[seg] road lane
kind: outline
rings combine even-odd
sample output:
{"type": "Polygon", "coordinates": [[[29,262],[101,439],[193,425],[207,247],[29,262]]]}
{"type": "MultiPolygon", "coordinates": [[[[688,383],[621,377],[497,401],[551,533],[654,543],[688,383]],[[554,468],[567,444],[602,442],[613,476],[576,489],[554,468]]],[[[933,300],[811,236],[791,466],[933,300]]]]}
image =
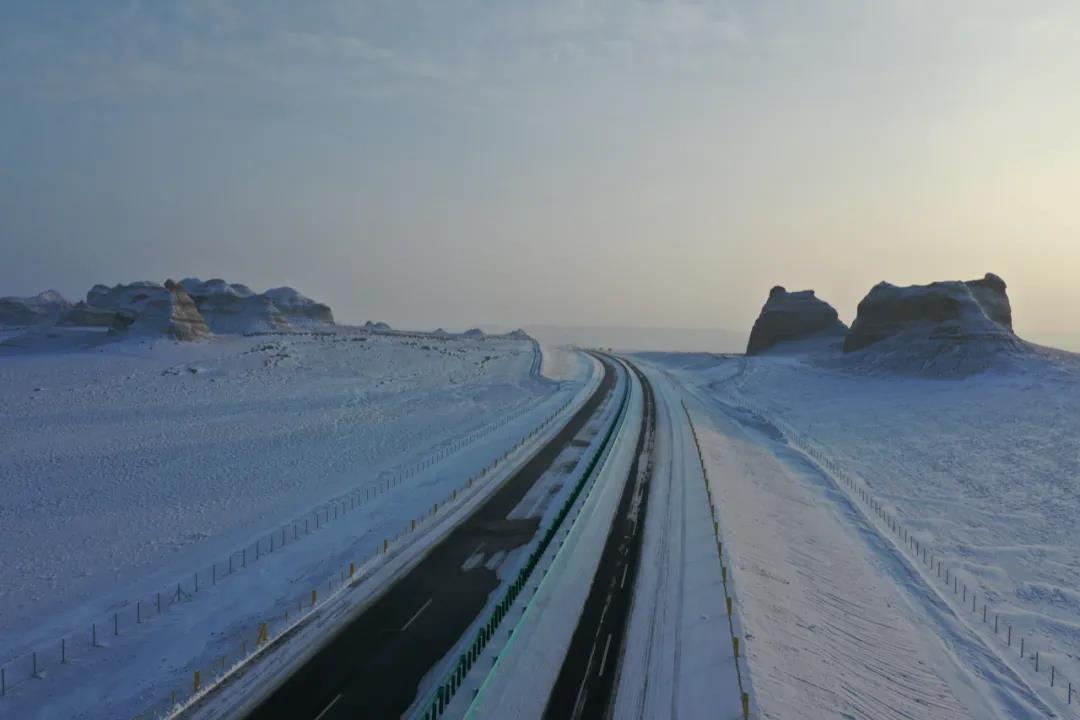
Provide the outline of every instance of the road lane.
{"type": "Polygon", "coordinates": [[[538,518],[508,519],[510,513],[590,420],[615,387],[616,370],[607,359],[601,359],[605,375],[596,391],[560,432],[469,517],[458,526],[410,572],[343,629],[247,716],[252,720],[300,720],[319,717],[324,720],[400,717],[412,704],[423,676],[448,652],[486,604],[489,594],[501,584],[492,566],[468,562],[481,548],[489,559],[530,542],[538,528],[538,518]]]}

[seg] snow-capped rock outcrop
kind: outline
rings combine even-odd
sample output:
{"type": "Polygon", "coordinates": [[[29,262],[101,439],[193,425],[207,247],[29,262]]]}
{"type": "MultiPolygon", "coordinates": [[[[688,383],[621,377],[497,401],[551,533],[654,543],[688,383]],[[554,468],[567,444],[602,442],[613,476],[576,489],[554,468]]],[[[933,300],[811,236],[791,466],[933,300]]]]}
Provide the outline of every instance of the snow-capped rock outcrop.
{"type": "Polygon", "coordinates": [[[995,274],[987,274],[983,279],[969,281],[947,281],[901,288],[882,281],[859,303],[857,316],[845,340],[844,351],[855,363],[869,368],[937,376],[965,375],[996,367],[1031,350],[1031,346],[1013,332],[1011,308],[1004,281],[995,274]]]}
{"type": "Polygon", "coordinates": [[[330,307],[305,296],[291,287],[281,287],[268,290],[262,295],[270,299],[290,325],[301,327],[307,327],[323,325],[334,325],[334,319],[330,307]]]}
{"type": "Polygon", "coordinates": [[[908,340],[945,343],[982,342],[1013,344],[1016,339],[1012,326],[1011,308],[1004,281],[995,274],[987,274],[983,279],[971,281],[952,281],[936,282],[923,286],[898,287],[885,282],[877,284],[859,304],[856,318],[844,342],[845,353],[859,350],[891,338],[903,336],[908,340]]]}
{"type": "Polygon", "coordinates": [[[54,323],[61,315],[71,307],[71,303],[55,290],[47,290],[33,297],[6,297],[0,298],[0,327],[25,327],[37,325],[54,323]]]}
{"type": "Polygon", "coordinates": [[[477,328],[471,328],[463,333],[463,337],[477,338],[481,338],[485,336],[485,333],[481,329],[477,328]]]}
{"type": "Polygon", "coordinates": [[[783,342],[797,340],[803,340],[813,337],[826,337],[841,338],[848,330],[832,306],[816,297],[813,290],[789,292],[781,286],[775,286],[770,292],[769,297],[753,326],[746,351],[748,355],[759,354],[783,342]]]}
{"type": "Polygon", "coordinates": [[[220,334],[240,334],[252,332],[266,332],[288,330],[289,325],[284,316],[269,297],[257,294],[245,285],[228,283],[220,279],[212,279],[204,282],[195,278],[186,278],[180,283],[195,302],[206,323],[213,332],[220,334]]]}
{"type": "Polygon", "coordinates": [[[171,280],[167,280],[164,285],[149,281],[141,281],[126,285],[119,284],[111,288],[103,285],[95,285],[87,295],[87,305],[93,308],[115,311],[113,330],[119,333],[169,337],[183,341],[193,341],[207,337],[211,334],[193,299],[181,286],[171,280]]]}
{"type": "Polygon", "coordinates": [[[374,332],[386,332],[392,330],[391,326],[387,323],[379,321],[369,321],[364,324],[363,329],[374,332]]]}
{"type": "Polygon", "coordinates": [[[80,301],[61,317],[58,324],[63,326],[82,327],[113,327],[116,322],[117,314],[115,310],[93,307],[84,301],[80,301]]]}
{"type": "Polygon", "coordinates": [[[258,294],[245,285],[228,283],[220,278],[203,281],[196,278],[188,278],[181,281],[181,285],[192,297],[212,331],[221,334],[237,334],[255,332],[287,331],[296,328],[306,328],[335,324],[329,307],[308,298],[291,287],[277,288],[258,294]]]}

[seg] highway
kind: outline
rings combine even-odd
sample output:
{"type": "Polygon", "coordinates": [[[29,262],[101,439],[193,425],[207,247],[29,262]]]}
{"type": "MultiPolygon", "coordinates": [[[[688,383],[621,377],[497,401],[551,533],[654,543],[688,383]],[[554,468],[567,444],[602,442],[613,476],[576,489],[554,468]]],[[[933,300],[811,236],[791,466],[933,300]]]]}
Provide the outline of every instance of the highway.
{"type": "Polygon", "coordinates": [[[544,715],[549,720],[571,720],[607,717],[612,703],[618,664],[634,592],[641,547],[651,472],[651,451],[655,429],[655,402],[650,384],[642,373],[631,365],[641,384],[645,405],[633,463],[587,599],[557,680],[548,701],[544,715]]]}
{"type": "Polygon", "coordinates": [[[420,563],[338,632],[299,669],[261,701],[247,717],[251,720],[329,720],[400,717],[414,702],[422,679],[453,647],[501,583],[491,563],[466,562],[480,554],[491,559],[531,542],[538,528],[539,518],[507,519],[511,512],[591,419],[615,388],[617,369],[609,360],[601,358],[604,375],[599,387],[567,424],[508,481],[424,557],[420,563]]]}

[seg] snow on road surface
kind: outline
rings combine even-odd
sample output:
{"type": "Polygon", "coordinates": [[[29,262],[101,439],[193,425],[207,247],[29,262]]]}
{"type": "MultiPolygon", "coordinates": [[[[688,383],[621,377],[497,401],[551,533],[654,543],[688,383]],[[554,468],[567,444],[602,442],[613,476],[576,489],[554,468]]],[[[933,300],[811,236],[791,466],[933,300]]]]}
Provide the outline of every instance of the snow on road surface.
{"type": "MultiPolygon", "coordinates": [[[[53,677],[12,688],[0,703],[0,717],[120,716],[148,697],[141,681],[176,672],[247,618],[323,567],[372,549],[505,450],[579,390],[591,369],[568,359],[563,383],[537,376],[536,345],[528,339],[378,334],[342,329],[332,333],[223,338],[196,344],[122,342],[88,352],[4,352],[0,357],[0,520],[5,558],[0,567],[0,663],[75,632],[83,634],[133,598],[152,594],[342,493],[379,484],[404,468],[454,445],[465,436],[505,416],[514,421],[416,474],[344,522],[330,525],[252,568],[247,578],[213,588],[206,597],[135,628],[80,659],[79,684],[53,677]],[[138,672],[139,682],[101,681],[93,676],[102,657],[124,672],[138,672]]],[[[8,681],[21,669],[10,665],[8,681]]]]}
{"type": "Polygon", "coordinates": [[[1070,601],[1077,584],[1077,461],[1077,370],[1068,358],[1040,359],[1025,370],[944,381],[837,373],[800,358],[731,358],[653,355],[648,359],[667,368],[698,402],[692,406],[699,428],[734,558],[734,585],[746,630],[751,674],[762,713],[769,717],[914,717],[1035,718],[1073,715],[1060,674],[1055,689],[1049,687],[1049,663],[1075,677],[1077,606],[1070,601]],[[870,488],[925,544],[961,567],[965,580],[1001,612],[1002,635],[962,608],[860,512],[839,486],[784,442],[767,418],[779,418],[805,435],[870,488]],[[1020,662],[1016,647],[1005,646],[1005,622],[1028,631],[1028,658],[1020,662]],[[740,397],[766,408],[765,415],[735,409],[740,397]],[[1034,673],[1030,653],[1034,644],[1042,650],[1041,676],[1034,673]]]}
{"type": "MultiPolygon", "coordinates": [[[[602,461],[593,472],[594,480],[580,496],[559,537],[560,541],[549,546],[530,582],[536,592],[523,594],[507,616],[515,621],[499,635],[507,640],[488,647],[449,708],[447,717],[509,720],[541,717],[558,676],[591,587],[633,460],[642,417],[642,390],[635,377],[620,369],[619,381],[604,412],[593,421],[593,437],[561,493],[540,525],[547,528],[571,487],[580,480],[591,458],[601,451],[606,428],[616,421],[625,382],[630,382],[627,409],[602,461]],[[490,673],[483,673],[484,666],[491,667],[490,673]]],[[[488,616],[483,612],[477,625],[488,616]]],[[[492,593],[493,601],[501,594],[492,593]]]]}
{"type": "Polygon", "coordinates": [[[656,437],[642,551],[626,644],[621,662],[614,717],[623,718],[735,718],[741,716],[741,696],[726,608],[721,563],[717,548],[702,471],[688,421],[682,408],[680,390],[666,375],[647,365],[642,366],[657,398],[656,437]]]}

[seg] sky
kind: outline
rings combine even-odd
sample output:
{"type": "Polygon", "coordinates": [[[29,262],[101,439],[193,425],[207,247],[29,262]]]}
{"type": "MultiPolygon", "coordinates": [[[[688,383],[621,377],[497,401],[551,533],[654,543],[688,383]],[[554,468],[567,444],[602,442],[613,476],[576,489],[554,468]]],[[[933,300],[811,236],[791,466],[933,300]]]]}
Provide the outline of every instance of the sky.
{"type": "Polygon", "coordinates": [[[26,295],[51,287],[78,299],[95,283],[219,276],[260,289],[287,284],[332,305],[340,321],[386,320],[399,327],[554,324],[748,329],[773,285],[814,289],[850,322],[860,298],[878,281],[907,284],[999,274],[1008,282],[1018,333],[1036,337],[1080,331],[1080,3],[1063,1],[615,0],[365,0],[298,3],[290,0],[0,1],[0,295],[26,295]]]}

